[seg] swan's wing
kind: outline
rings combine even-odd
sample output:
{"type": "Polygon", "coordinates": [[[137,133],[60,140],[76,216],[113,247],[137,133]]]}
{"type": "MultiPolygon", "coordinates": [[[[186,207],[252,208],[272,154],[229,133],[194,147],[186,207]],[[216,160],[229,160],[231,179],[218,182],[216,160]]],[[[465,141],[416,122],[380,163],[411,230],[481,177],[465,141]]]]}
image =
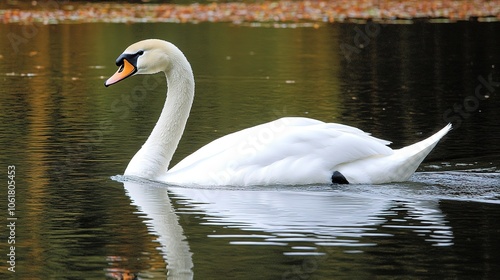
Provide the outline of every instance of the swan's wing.
{"type": "Polygon", "coordinates": [[[255,146],[260,144],[257,142],[262,142],[290,127],[298,127],[309,126],[319,124],[323,124],[323,122],[316,120],[307,118],[295,117],[289,117],[287,118],[283,118],[267,123],[244,129],[224,136],[213,141],[202,147],[195,152],[185,158],[168,171],[173,172],[182,169],[196,163],[207,159],[224,152],[230,151],[234,152],[234,148],[239,146],[242,150],[246,149],[245,144],[251,144],[255,141],[255,146]],[[254,136],[260,137],[260,139],[254,139],[254,136]]]}
{"type": "Polygon", "coordinates": [[[390,142],[373,137],[356,128],[344,125],[323,122],[306,118],[283,118],[278,120],[233,133],[211,142],[183,160],[170,170],[162,180],[169,182],[182,184],[191,183],[197,184],[228,185],[288,184],[328,183],[331,177],[331,173],[338,164],[349,162],[373,156],[393,154],[393,150],[386,146],[390,142]]]}

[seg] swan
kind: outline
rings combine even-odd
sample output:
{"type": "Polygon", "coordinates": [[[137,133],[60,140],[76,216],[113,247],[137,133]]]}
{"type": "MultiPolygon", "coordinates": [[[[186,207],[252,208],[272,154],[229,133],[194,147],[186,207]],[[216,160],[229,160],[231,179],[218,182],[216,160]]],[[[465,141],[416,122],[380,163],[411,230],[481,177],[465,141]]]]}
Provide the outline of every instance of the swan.
{"type": "Polygon", "coordinates": [[[175,185],[231,186],[329,184],[333,183],[348,184],[376,184],[406,181],[443,136],[452,128],[450,123],[429,138],[400,149],[392,149],[388,146],[391,142],[373,137],[359,129],[350,126],[301,117],[285,117],[226,135],[209,143],[170,168],[169,164],[181,138],[193,103],[195,88],[194,76],[190,64],[184,54],[172,43],[157,39],[147,39],[131,45],[115,60],[119,70],[104,82],[107,87],[134,75],[164,72],[168,87],[166,100],[159,118],[147,140],[130,161],[124,173],[125,176],[133,176],[175,185]]]}

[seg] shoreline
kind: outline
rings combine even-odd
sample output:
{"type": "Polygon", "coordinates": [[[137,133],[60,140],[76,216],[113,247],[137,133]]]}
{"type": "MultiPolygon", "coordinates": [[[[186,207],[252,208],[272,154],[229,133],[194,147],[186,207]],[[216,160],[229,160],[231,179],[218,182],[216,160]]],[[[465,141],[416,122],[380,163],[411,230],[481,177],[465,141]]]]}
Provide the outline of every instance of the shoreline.
{"type": "Polygon", "coordinates": [[[390,0],[370,1],[366,0],[346,1],[336,1],[330,0],[318,1],[310,0],[308,1],[269,1],[249,3],[245,2],[237,2],[179,5],[173,4],[152,4],[68,3],[58,4],[57,1],[40,2],[28,9],[13,8],[7,9],[0,9],[0,23],[9,24],[29,24],[40,23],[44,24],[89,23],[97,22],[110,23],[135,23],[158,22],[185,23],[222,22],[244,25],[283,23],[315,26],[322,23],[349,22],[364,22],[371,21],[391,24],[421,22],[450,22],[467,21],[496,22],[500,21],[500,0],[487,1],[483,0],[462,1],[452,0],[444,0],[402,1],[390,0]]]}

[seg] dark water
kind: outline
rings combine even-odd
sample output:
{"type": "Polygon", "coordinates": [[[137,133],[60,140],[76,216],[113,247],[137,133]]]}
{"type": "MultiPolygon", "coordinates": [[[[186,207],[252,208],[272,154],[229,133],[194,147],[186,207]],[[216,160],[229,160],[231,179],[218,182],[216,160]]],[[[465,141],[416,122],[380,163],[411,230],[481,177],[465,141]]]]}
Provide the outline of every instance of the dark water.
{"type": "Polygon", "coordinates": [[[42,26],[0,25],[0,127],[1,161],[4,177],[2,192],[1,269],[2,279],[120,279],[147,278],[194,279],[494,279],[500,274],[500,96],[500,23],[460,23],[456,24],[368,25],[343,24],[314,28],[256,28],[218,24],[181,25],[171,24],[89,24],[42,26]],[[456,128],[441,142],[409,182],[374,186],[313,186],[199,189],[171,187],[148,181],[135,181],[119,176],[152,129],[164,103],[165,83],[162,76],[133,78],[106,89],[103,80],[116,71],[115,58],[132,42],[153,37],[167,39],[180,47],[192,63],[197,83],[197,96],[186,130],[174,160],[176,162],[209,141],[233,131],[284,116],[304,116],[352,125],[394,142],[396,148],[422,139],[451,121],[456,128]],[[15,167],[15,211],[8,216],[8,165],[15,167]],[[15,273],[8,271],[10,251],[15,246],[15,273]],[[15,220],[14,244],[7,244],[12,232],[5,226],[15,220]]]}

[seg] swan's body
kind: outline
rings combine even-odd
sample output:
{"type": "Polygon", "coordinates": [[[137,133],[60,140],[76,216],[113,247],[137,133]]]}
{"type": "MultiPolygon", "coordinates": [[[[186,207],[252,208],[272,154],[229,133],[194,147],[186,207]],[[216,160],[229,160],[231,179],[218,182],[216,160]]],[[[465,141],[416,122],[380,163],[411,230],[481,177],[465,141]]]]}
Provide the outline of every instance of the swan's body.
{"type": "Polygon", "coordinates": [[[448,125],[432,136],[420,142],[398,150],[393,150],[387,146],[391,142],[375,138],[356,128],[340,124],[326,123],[314,119],[293,117],[280,119],[230,134],[211,142],[186,158],[170,169],[169,164],[180,140],[188,118],[194,96],[194,79],[190,64],[180,50],[169,42],[151,39],[138,42],[126,49],[116,62],[120,68],[116,74],[106,81],[105,85],[108,86],[135,74],[151,74],[159,72],[165,72],[168,85],[167,99],[160,117],[150,136],[130,162],[124,174],[180,185],[235,185],[239,186],[281,184],[288,185],[322,183],[381,183],[403,181],[408,179],[441,138],[452,128],[448,125]]]}

